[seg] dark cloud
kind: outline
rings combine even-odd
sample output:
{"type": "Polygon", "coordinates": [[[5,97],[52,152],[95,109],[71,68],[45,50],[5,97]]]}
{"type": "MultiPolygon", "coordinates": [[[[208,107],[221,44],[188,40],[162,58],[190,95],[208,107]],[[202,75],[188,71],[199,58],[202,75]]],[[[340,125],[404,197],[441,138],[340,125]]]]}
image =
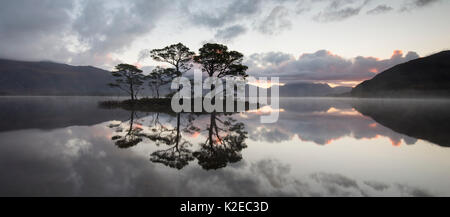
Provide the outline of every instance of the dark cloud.
{"type": "Polygon", "coordinates": [[[420,8],[426,7],[438,2],[441,2],[441,0],[411,0],[403,5],[403,7],[399,10],[402,12],[409,11],[420,8]]]}
{"type": "Polygon", "coordinates": [[[390,185],[383,183],[375,181],[365,181],[364,184],[367,185],[371,187],[377,191],[383,191],[389,188],[390,186],[390,185]]]}
{"type": "MultiPolygon", "coordinates": [[[[0,58],[7,58],[25,60],[49,60],[79,65],[84,65],[88,64],[108,68],[120,61],[115,55],[122,53],[135,41],[155,29],[163,17],[169,20],[176,19],[183,19],[188,21],[179,25],[190,27],[204,27],[213,32],[218,40],[231,41],[235,38],[244,34],[251,29],[263,34],[276,35],[291,28],[295,19],[295,14],[302,15],[310,11],[315,11],[314,20],[322,22],[340,21],[360,14],[363,7],[368,4],[368,0],[304,0],[300,1],[288,0],[279,1],[271,0],[261,0],[203,1],[197,0],[172,3],[162,0],[138,0],[125,2],[118,0],[100,0],[60,1],[43,0],[36,4],[29,0],[18,0],[16,1],[3,1],[0,10],[0,58]]],[[[428,6],[439,1],[435,0],[414,0],[404,5],[404,11],[428,6]]],[[[391,8],[386,5],[380,5],[366,13],[372,14],[385,12],[391,8]]]]}
{"type": "Polygon", "coordinates": [[[215,33],[215,38],[220,40],[229,41],[241,35],[246,33],[247,30],[246,27],[245,27],[241,25],[235,25],[222,29],[218,30],[216,34],[215,33]]]}
{"type": "Polygon", "coordinates": [[[280,52],[267,52],[269,53],[265,53],[253,54],[248,57],[246,63],[249,67],[259,67],[263,66],[265,67],[275,65],[279,65],[284,62],[295,59],[295,57],[289,54],[287,54],[280,52]]]}
{"type": "Polygon", "coordinates": [[[266,34],[272,35],[277,34],[281,32],[286,29],[290,29],[292,25],[291,20],[287,17],[289,16],[289,12],[286,7],[280,6],[276,6],[278,7],[273,8],[269,15],[265,18],[262,21],[257,28],[261,33],[266,34]]]}
{"type": "Polygon", "coordinates": [[[299,15],[303,14],[310,11],[312,8],[312,4],[311,0],[299,0],[297,3],[295,10],[295,13],[299,15]]]}
{"type": "MultiPolygon", "coordinates": [[[[228,4],[218,8],[210,7],[208,6],[204,7],[205,3],[204,1],[185,1],[185,7],[189,15],[191,20],[194,25],[200,25],[211,28],[223,27],[224,26],[237,21],[241,21],[244,19],[256,14],[260,11],[262,5],[262,1],[258,0],[235,0],[226,3],[228,4]]],[[[214,5],[223,5],[223,1],[213,1],[214,5]]]]}
{"type": "Polygon", "coordinates": [[[378,6],[368,11],[367,10],[367,14],[372,15],[376,15],[386,13],[393,10],[393,8],[387,5],[378,5],[378,6]]]}
{"type": "Polygon", "coordinates": [[[433,3],[439,2],[441,0],[415,0],[414,3],[416,6],[420,7],[427,6],[433,3]]]}
{"type": "MultiPolygon", "coordinates": [[[[137,38],[149,32],[155,27],[155,23],[162,14],[168,5],[166,1],[160,0],[153,0],[150,2],[143,0],[137,0],[131,2],[91,1],[87,1],[83,6],[81,14],[73,23],[73,28],[80,40],[88,45],[89,49],[80,54],[80,58],[104,57],[111,53],[121,51],[133,42],[137,38]],[[111,6],[116,2],[117,6],[111,6]]],[[[83,63],[88,60],[82,60],[83,63]]]]}
{"type": "Polygon", "coordinates": [[[66,34],[70,29],[71,16],[70,11],[74,10],[75,6],[73,1],[57,1],[45,0],[41,1],[37,4],[30,4],[30,1],[24,0],[18,0],[16,1],[3,1],[0,10],[0,57],[7,58],[25,58],[35,60],[49,59],[50,60],[60,60],[68,58],[71,53],[66,47],[66,42],[64,38],[66,34]]]}
{"type": "MultiPolygon", "coordinates": [[[[271,5],[274,2],[281,4],[290,1],[254,0],[234,0],[236,1],[227,2],[227,4],[219,3],[213,5],[220,5],[216,8],[212,7],[203,8],[196,5],[200,2],[185,2],[190,5],[185,7],[192,24],[198,26],[202,26],[210,28],[222,28],[216,31],[216,37],[229,34],[233,36],[238,33],[241,34],[245,33],[243,23],[246,23],[255,27],[260,32],[264,34],[276,34],[286,29],[290,28],[292,24],[288,18],[289,12],[284,6],[280,5],[276,6],[271,9],[266,17],[260,19],[259,15],[265,11],[263,6],[271,5]],[[247,22],[254,19],[254,23],[247,22]],[[224,26],[231,26],[232,27],[223,28],[224,26]]],[[[229,37],[222,37],[222,39],[228,39],[233,37],[227,36],[229,37]]],[[[205,4],[202,0],[201,4],[205,4]]]]}
{"type": "Polygon", "coordinates": [[[329,196],[333,195],[348,196],[368,196],[360,188],[356,180],[351,179],[340,174],[322,173],[316,173],[311,175],[311,178],[323,186],[324,189],[326,189],[326,195],[329,196]]]}
{"type": "Polygon", "coordinates": [[[26,0],[4,1],[0,10],[0,56],[10,58],[37,60],[47,59],[55,61],[66,62],[74,64],[93,64],[99,66],[117,61],[110,54],[121,51],[132,43],[137,38],[149,32],[155,27],[155,23],[162,14],[168,5],[166,1],[160,0],[145,1],[139,0],[129,2],[100,0],[84,1],[58,1],[44,0],[36,4],[26,0]]]}
{"type": "Polygon", "coordinates": [[[347,7],[349,8],[346,8],[334,11],[322,12],[313,17],[314,20],[319,22],[323,22],[340,21],[359,14],[359,13],[361,9],[359,8],[353,8],[347,7]]]}
{"type": "Polygon", "coordinates": [[[313,19],[314,20],[318,22],[328,22],[341,21],[354,16],[358,15],[363,7],[370,1],[368,0],[361,1],[355,0],[332,0],[329,4],[325,9],[314,16],[313,19]]]}
{"type": "Polygon", "coordinates": [[[435,195],[424,189],[407,185],[401,184],[396,184],[397,188],[399,189],[402,194],[402,196],[421,197],[434,197],[435,195]]]}
{"type": "Polygon", "coordinates": [[[250,56],[246,63],[249,67],[249,73],[256,76],[278,76],[281,80],[298,81],[336,81],[361,80],[370,79],[378,73],[396,65],[420,57],[414,52],[409,52],[406,56],[400,51],[395,51],[391,58],[382,60],[372,57],[365,57],[359,56],[352,59],[347,59],[325,50],[321,50],[314,53],[307,53],[302,55],[297,59],[293,59],[268,65],[261,57],[270,54],[256,54],[250,56]]]}

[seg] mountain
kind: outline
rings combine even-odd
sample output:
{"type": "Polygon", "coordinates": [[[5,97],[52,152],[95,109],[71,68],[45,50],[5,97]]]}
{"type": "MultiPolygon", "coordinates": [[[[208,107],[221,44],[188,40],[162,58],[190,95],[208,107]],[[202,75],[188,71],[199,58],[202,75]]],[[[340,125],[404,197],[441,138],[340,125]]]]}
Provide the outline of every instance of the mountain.
{"type": "Polygon", "coordinates": [[[49,62],[33,62],[19,61],[0,59],[0,94],[3,95],[117,95],[118,91],[110,88],[106,85],[112,81],[111,72],[90,66],[72,66],[64,64],[49,62]]]}
{"type": "Polygon", "coordinates": [[[328,96],[337,95],[345,93],[350,92],[352,88],[348,87],[337,87],[333,88],[326,84],[304,83],[289,83],[282,86],[280,86],[280,96],[283,97],[299,97],[328,96]]]}
{"type": "MultiPolygon", "coordinates": [[[[34,62],[20,61],[0,59],[0,95],[15,95],[34,96],[38,95],[49,96],[74,95],[82,96],[91,95],[123,95],[119,90],[110,88],[106,85],[114,80],[109,71],[104,70],[90,66],[74,66],[51,62],[34,62]]],[[[333,88],[326,84],[302,83],[290,83],[280,87],[280,97],[287,97],[322,96],[328,96],[350,92],[351,88],[345,87],[337,87],[333,88]]],[[[165,85],[160,90],[162,96],[171,92],[170,85],[165,85]]],[[[150,90],[145,90],[144,95],[152,95],[150,90]]],[[[209,92],[205,90],[204,93],[209,92]]]]}
{"type": "Polygon", "coordinates": [[[367,81],[365,81],[356,87],[351,91],[351,95],[357,97],[450,97],[450,51],[445,51],[423,58],[416,59],[393,67],[379,74],[372,79],[367,81]]]}

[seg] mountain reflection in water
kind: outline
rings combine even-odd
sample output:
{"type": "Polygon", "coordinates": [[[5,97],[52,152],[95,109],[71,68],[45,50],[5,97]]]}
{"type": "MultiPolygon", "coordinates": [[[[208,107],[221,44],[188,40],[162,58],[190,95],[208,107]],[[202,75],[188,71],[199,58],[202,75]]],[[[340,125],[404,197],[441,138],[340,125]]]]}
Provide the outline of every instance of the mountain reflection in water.
{"type": "Polygon", "coordinates": [[[233,114],[170,114],[135,111],[102,109],[97,106],[99,98],[78,98],[74,100],[59,98],[26,98],[8,98],[0,103],[5,122],[0,126],[0,172],[7,175],[0,177],[0,195],[81,196],[375,196],[379,195],[396,196],[417,196],[450,195],[450,174],[446,171],[450,165],[448,143],[449,118],[448,101],[414,100],[368,100],[313,98],[281,99],[280,120],[274,124],[260,124],[260,117],[270,112],[270,108],[233,114]]]}

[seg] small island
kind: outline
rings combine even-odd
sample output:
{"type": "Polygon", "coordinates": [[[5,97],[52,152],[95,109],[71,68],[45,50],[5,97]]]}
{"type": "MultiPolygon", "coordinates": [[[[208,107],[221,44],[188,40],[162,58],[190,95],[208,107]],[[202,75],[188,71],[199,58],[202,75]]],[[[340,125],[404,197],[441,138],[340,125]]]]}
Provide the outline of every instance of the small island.
{"type": "MultiPolygon", "coordinates": [[[[192,69],[194,62],[200,65],[203,72],[210,78],[239,78],[244,79],[248,76],[245,71],[249,68],[242,64],[244,55],[236,51],[229,51],[227,46],[220,44],[206,43],[199,51],[198,56],[182,43],[178,43],[159,49],[155,49],[148,51],[144,54],[156,61],[168,64],[170,67],[165,68],[161,67],[157,67],[148,75],[144,75],[142,70],[133,65],[127,64],[120,64],[115,67],[116,71],[110,72],[115,79],[115,82],[107,84],[111,87],[119,89],[131,99],[120,101],[104,101],[100,102],[100,106],[104,108],[116,108],[118,107],[130,110],[137,110],[151,112],[162,112],[173,113],[171,106],[172,98],[181,89],[171,92],[162,98],[160,94],[160,88],[165,85],[169,84],[178,78],[182,76],[188,71],[192,69]],[[154,97],[146,97],[139,99],[138,96],[145,86],[149,86],[154,94],[154,97]]],[[[245,101],[245,110],[250,109],[250,103],[245,101]]],[[[234,110],[237,109],[238,100],[234,100],[234,110]]],[[[216,88],[214,84],[211,84],[211,92],[216,88]]],[[[223,99],[217,99],[214,97],[211,99],[215,102],[223,99]]],[[[193,96],[191,105],[194,105],[195,98],[193,96]]],[[[201,101],[205,100],[204,96],[201,101]]],[[[222,110],[227,111],[224,107],[222,110]]],[[[259,108],[259,105],[254,106],[259,108]]],[[[220,104],[225,105],[225,103],[220,104]]]]}

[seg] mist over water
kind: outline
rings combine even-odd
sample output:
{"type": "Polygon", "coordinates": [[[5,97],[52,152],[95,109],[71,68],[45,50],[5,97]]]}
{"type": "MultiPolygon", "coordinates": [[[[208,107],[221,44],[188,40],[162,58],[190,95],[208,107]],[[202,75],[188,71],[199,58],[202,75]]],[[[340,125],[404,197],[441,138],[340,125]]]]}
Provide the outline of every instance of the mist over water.
{"type": "Polygon", "coordinates": [[[2,122],[0,126],[0,174],[0,195],[5,196],[450,196],[450,157],[448,133],[450,129],[449,100],[428,100],[304,98],[280,98],[280,120],[273,124],[260,124],[260,117],[267,114],[270,108],[233,114],[178,114],[145,112],[119,109],[103,109],[98,106],[98,101],[106,99],[99,97],[3,97],[0,104],[2,122]]]}

